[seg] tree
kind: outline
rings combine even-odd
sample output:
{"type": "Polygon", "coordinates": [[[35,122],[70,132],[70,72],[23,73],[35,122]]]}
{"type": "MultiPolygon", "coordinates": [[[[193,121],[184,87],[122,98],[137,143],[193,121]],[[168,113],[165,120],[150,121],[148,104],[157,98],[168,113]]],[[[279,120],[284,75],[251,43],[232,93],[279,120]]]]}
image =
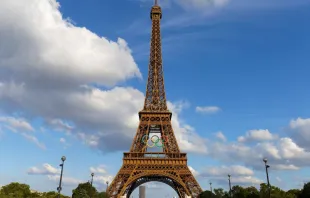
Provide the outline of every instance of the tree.
{"type": "Polygon", "coordinates": [[[76,189],[73,193],[72,198],[90,198],[90,197],[85,189],[79,188],[80,189],[76,189]]]}
{"type": "Polygon", "coordinates": [[[300,196],[301,192],[301,190],[297,189],[290,189],[292,190],[288,190],[286,193],[286,197],[289,198],[298,198],[300,196]]]}
{"type": "Polygon", "coordinates": [[[31,198],[41,198],[42,197],[42,193],[34,192],[31,193],[31,198]]]}
{"type": "MultiPolygon", "coordinates": [[[[0,198],[58,198],[58,193],[54,191],[48,192],[31,192],[30,186],[26,184],[22,184],[14,182],[4,186],[0,190],[0,198]]],[[[232,198],[268,198],[268,184],[262,183],[259,190],[252,186],[248,187],[234,186],[232,188],[232,198]]],[[[291,189],[286,192],[279,188],[275,186],[271,186],[271,198],[310,198],[310,182],[303,185],[303,190],[295,189],[291,189]]],[[[108,198],[107,193],[105,192],[97,192],[96,188],[92,187],[90,183],[83,183],[78,185],[78,187],[72,191],[73,193],[72,198],[108,198]]],[[[198,196],[201,198],[231,198],[229,195],[229,192],[225,191],[221,188],[217,188],[219,189],[214,189],[214,193],[208,190],[203,192],[198,196]]],[[[70,198],[70,197],[62,195],[61,194],[60,198],[70,198]]]]}
{"type": "Polygon", "coordinates": [[[245,190],[246,198],[259,198],[260,196],[259,191],[254,187],[253,186],[245,188],[245,190]]]}
{"type": "Polygon", "coordinates": [[[91,185],[88,181],[87,183],[83,183],[79,184],[77,188],[72,191],[72,198],[90,198],[88,197],[95,198],[108,198],[106,192],[97,192],[96,188],[92,186],[91,185]]]}
{"type": "MultiPolygon", "coordinates": [[[[36,192],[31,192],[30,187],[29,185],[17,183],[18,182],[14,182],[2,187],[0,191],[0,198],[58,198],[58,193],[54,192],[46,192],[42,193],[36,192]]],[[[59,197],[64,198],[70,198],[70,197],[62,195],[59,197]]]]}
{"type": "Polygon", "coordinates": [[[271,197],[274,198],[286,198],[286,192],[279,188],[275,186],[271,186],[271,197]]]}
{"type": "Polygon", "coordinates": [[[233,198],[246,198],[246,190],[242,187],[238,185],[232,187],[232,192],[233,198]]]}
{"type": "Polygon", "coordinates": [[[211,192],[212,191],[205,190],[207,191],[202,192],[199,197],[200,198],[212,198],[216,195],[211,192]]]}
{"type": "Polygon", "coordinates": [[[108,198],[108,196],[106,192],[102,192],[98,193],[98,196],[96,197],[101,198],[108,198]]]}
{"type": "Polygon", "coordinates": [[[89,197],[90,197],[94,198],[95,196],[96,198],[98,193],[95,187],[91,186],[92,185],[88,182],[85,183],[83,183],[79,184],[77,188],[72,191],[73,193],[73,195],[72,195],[74,198],[79,196],[80,194],[84,194],[84,189],[86,193],[89,197]]]}
{"type": "Polygon", "coordinates": [[[269,194],[268,188],[269,188],[267,184],[266,183],[262,183],[260,184],[260,188],[259,195],[260,193],[260,198],[264,198],[268,197],[268,192],[269,194]]]}
{"type": "MultiPolygon", "coordinates": [[[[40,197],[45,198],[58,198],[58,193],[54,191],[49,191],[51,192],[46,192],[42,193],[42,196],[40,197]]],[[[59,196],[62,198],[70,198],[70,197],[62,195],[59,196]]]]}
{"type": "Polygon", "coordinates": [[[214,189],[215,198],[223,198],[225,195],[225,191],[221,188],[217,188],[219,189],[214,189]]]}
{"type": "Polygon", "coordinates": [[[299,198],[309,198],[310,196],[310,182],[309,182],[305,184],[304,185],[304,186],[300,194],[299,198]]]}
{"type": "Polygon", "coordinates": [[[30,186],[25,184],[21,184],[16,182],[14,182],[4,186],[3,186],[0,192],[1,198],[9,198],[14,197],[23,198],[27,198],[31,196],[30,186]]]}

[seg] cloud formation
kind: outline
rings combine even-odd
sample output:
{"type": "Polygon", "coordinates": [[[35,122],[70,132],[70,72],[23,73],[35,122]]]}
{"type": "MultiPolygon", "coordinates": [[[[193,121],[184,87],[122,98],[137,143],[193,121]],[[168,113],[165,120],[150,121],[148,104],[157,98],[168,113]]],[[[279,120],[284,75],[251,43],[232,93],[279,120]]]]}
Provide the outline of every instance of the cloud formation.
{"type": "Polygon", "coordinates": [[[110,41],[95,34],[84,28],[74,26],[68,20],[64,19],[59,11],[59,4],[54,0],[34,0],[26,1],[14,0],[10,1],[1,1],[0,6],[1,11],[0,20],[0,40],[3,41],[0,47],[0,107],[9,114],[17,110],[22,111],[29,116],[38,115],[42,116],[52,124],[60,126],[59,119],[72,121],[79,127],[97,129],[107,124],[103,120],[112,120],[116,123],[120,120],[114,120],[118,115],[112,115],[106,116],[112,108],[124,101],[129,108],[135,104],[134,100],[129,103],[130,97],[141,94],[137,90],[130,88],[115,88],[111,90],[105,91],[87,85],[95,83],[104,86],[112,86],[127,79],[141,76],[138,68],[125,41],[120,39],[116,42],[110,41]],[[115,101],[115,94],[121,95],[115,101]]]}
{"type": "MultiPolygon", "coordinates": [[[[254,171],[244,166],[238,165],[232,165],[230,166],[212,166],[208,167],[201,171],[197,174],[195,175],[199,178],[206,178],[210,181],[213,181],[218,183],[219,184],[227,184],[228,176],[229,175],[231,175],[231,181],[232,181],[234,185],[254,185],[258,184],[263,183],[263,181],[255,176],[254,171]]],[[[192,170],[190,171],[194,172],[198,171],[192,170]]]]}
{"type": "Polygon", "coordinates": [[[188,103],[184,102],[180,102],[174,103],[168,102],[168,106],[171,111],[173,114],[172,119],[172,123],[175,135],[176,135],[177,141],[182,152],[191,152],[203,154],[207,153],[208,148],[207,150],[206,140],[198,134],[196,133],[195,129],[191,126],[181,121],[180,122],[179,116],[184,108],[188,107],[188,103]]]}
{"type": "Polygon", "coordinates": [[[174,0],[175,4],[176,3],[186,10],[193,9],[197,10],[201,10],[202,11],[207,9],[211,7],[222,7],[226,5],[231,0],[174,0]]]}
{"type": "Polygon", "coordinates": [[[216,138],[224,142],[228,141],[227,140],[224,134],[220,131],[216,133],[215,134],[216,138]]]}
{"type": "MultiPolygon", "coordinates": [[[[85,183],[85,181],[71,177],[64,177],[66,176],[62,177],[62,182],[64,186],[70,186],[75,187],[79,184],[81,183],[85,183]]],[[[60,178],[60,176],[58,175],[47,175],[47,178],[52,181],[59,182],[60,178]]]]}
{"type": "Polygon", "coordinates": [[[75,128],[74,127],[67,123],[62,120],[58,119],[50,119],[46,120],[46,121],[50,127],[51,128],[55,131],[63,132],[68,133],[73,132],[71,131],[75,128]]]}
{"type": "Polygon", "coordinates": [[[90,167],[90,172],[93,173],[97,174],[97,173],[101,174],[105,174],[108,172],[105,170],[105,166],[103,165],[101,165],[97,167],[90,167]]]}
{"type": "Polygon", "coordinates": [[[235,176],[250,176],[254,175],[254,172],[250,169],[246,167],[238,165],[233,165],[231,166],[227,166],[209,167],[205,169],[207,170],[203,172],[199,175],[206,177],[211,176],[227,176],[228,174],[232,174],[235,176]]]}
{"type": "MultiPolygon", "coordinates": [[[[59,3],[55,0],[30,0],[26,2],[17,0],[1,1],[0,6],[0,35],[0,40],[4,41],[0,47],[0,107],[7,115],[17,111],[23,112],[26,118],[41,116],[45,122],[46,128],[77,136],[87,145],[93,148],[109,152],[128,149],[138,125],[138,117],[137,113],[142,107],[144,99],[144,94],[138,90],[131,87],[121,87],[116,85],[130,78],[142,78],[141,74],[131,54],[131,50],[122,38],[115,42],[99,36],[84,28],[75,26],[68,20],[63,18],[59,10],[59,3]]],[[[169,103],[172,111],[176,111],[173,117],[173,123],[177,136],[182,148],[187,151],[205,151],[204,143],[191,126],[186,125],[178,120],[177,108],[183,108],[183,105],[169,103]]],[[[26,136],[34,141],[34,137],[26,136]]]]}
{"type": "MultiPolygon", "coordinates": [[[[251,130],[242,138],[238,137],[238,141],[232,141],[224,142],[220,141],[216,142],[212,141],[207,141],[208,148],[213,148],[208,150],[208,155],[212,157],[225,163],[239,163],[241,162],[245,165],[253,168],[257,170],[261,170],[263,165],[262,159],[267,157],[268,162],[271,166],[271,169],[278,170],[298,170],[303,167],[307,167],[310,166],[310,152],[306,148],[301,146],[297,144],[295,139],[290,137],[278,137],[278,135],[270,133],[268,130],[251,130]]],[[[299,122],[303,122],[307,119],[303,120],[299,120],[299,122]]],[[[310,144],[310,140],[306,143],[310,144]]]]}
{"type": "Polygon", "coordinates": [[[219,107],[215,106],[197,106],[196,108],[196,112],[200,113],[209,114],[216,113],[220,111],[221,109],[219,107]]]}
{"type": "Polygon", "coordinates": [[[35,167],[35,166],[28,169],[27,173],[30,175],[55,175],[60,174],[60,169],[58,169],[47,163],[44,163],[41,168],[35,167]]]}
{"type": "Polygon", "coordinates": [[[192,166],[188,166],[189,169],[195,178],[196,177],[199,175],[200,175],[198,171],[193,168],[192,166]]]}
{"type": "Polygon", "coordinates": [[[96,167],[90,167],[90,173],[94,173],[94,176],[93,181],[95,185],[100,186],[100,188],[103,188],[104,184],[105,186],[107,182],[111,184],[112,180],[113,180],[113,176],[108,173],[106,169],[106,166],[101,164],[96,167]]]}
{"type": "Polygon", "coordinates": [[[250,130],[247,132],[246,132],[245,136],[242,136],[238,137],[238,141],[241,142],[258,141],[268,141],[273,140],[278,138],[278,136],[271,133],[267,129],[263,130],[264,129],[261,129],[257,130],[250,130]]]}
{"type": "MultiPolygon", "coordinates": [[[[211,7],[222,7],[226,5],[231,0],[164,0],[160,0],[158,1],[160,6],[166,8],[166,7],[170,7],[172,4],[172,3],[176,4],[180,6],[185,10],[195,9],[196,10],[205,10],[211,7]]],[[[146,2],[151,2],[153,5],[154,1],[154,0],[138,0],[143,3],[146,2]]]]}
{"type": "Polygon", "coordinates": [[[292,136],[298,145],[310,151],[310,118],[302,119],[304,118],[298,118],[290,121],[289,128],[292,136]]]}
{"type": "Polygon", "coordinates": [[[34,130],[34,129],[29,122],[22,118],[9,117],[5,117],[3,116],[1,117],[0,118],[0,123],[1,123],[7,128],[14,132],[22,131],[23,132],[33,132],[34,130]]]}
{"type": "Polygon", "coordinates": [[[31,124],[24,118],[19,118],[7,116],[4,116],[0,117],[0,127],[1,131],[0,132],[3,133],[2,129],[5,128],[5,129],[15,133],[17,133],[21,135],[26,139],[31,142],[32,142],[42,149],[46,149],[46,146],[36,138],[34,132],[36,131],[35,130],[31,124]]]}
{"type": "MultiPolygon", "coordinates": [[[[44,163],[41,167],[37,167],[35,166],[28,169],[27,173],[30,175],[46,175],[49,180],[58,182],[60,178],[60,168],[58,168],[58,169],[47,163],[44,163]]],[[[93,179],[94,185],[99,186],[100,186],[101,189],[105,184],[106,186],[106,182],[112,182],[113,177],[107,173],[105,169],[102,168],[106,166],[104,165],[100,165],[97,167],[90,167],[90,171],[95,174],[93,179]]],[[[87,179],[80,179],[73,177],[63,176],[63,181],[64,185],[73,186],[77,186],[78,184],[87,182],[87,179]]]]}

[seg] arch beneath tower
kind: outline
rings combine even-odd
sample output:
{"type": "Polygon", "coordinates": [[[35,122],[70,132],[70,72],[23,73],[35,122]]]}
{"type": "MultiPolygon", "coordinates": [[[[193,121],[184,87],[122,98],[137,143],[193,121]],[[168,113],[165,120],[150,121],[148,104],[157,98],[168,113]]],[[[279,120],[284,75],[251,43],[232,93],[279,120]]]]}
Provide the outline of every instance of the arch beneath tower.
{"type": "Polygon", "coordinates": [[[132,193],[136,188],[145,183],[150,182],[160,182],[168,185],[173,189],[174,189],[180,198],[184,198],[186,194],[189,197],[190,193],[185,184],[181,179],[175,176],[168,174],[163,173],[159,174],[142,173],[129,179],[126,183],[126,184],[121,191],[120,195],[122,196],[126,195],[126,198],[129,198],[132,193]]]}
{"type": "Polygon", "coordinates": [[[166,184],[172,188],[174,190],[175,190],[179,197],[181,197],[180,192],[178,192],[178,187],[177,189],[175,181],[171,180],[170,178],[166,178],[158,176],[150,176],[148,177],[143,177],[138,179],[134,182],[126,189],[125,193],[127,196],[127,198],[129,198],[133,191],[141,185],[150,182],[160,182],[166,184]]]}

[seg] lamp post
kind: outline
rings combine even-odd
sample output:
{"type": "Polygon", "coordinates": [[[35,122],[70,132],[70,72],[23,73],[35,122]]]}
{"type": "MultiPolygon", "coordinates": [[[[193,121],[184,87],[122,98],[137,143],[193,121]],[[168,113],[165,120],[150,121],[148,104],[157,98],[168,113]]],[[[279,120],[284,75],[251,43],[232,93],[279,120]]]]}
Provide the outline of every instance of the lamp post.
{"type": "Polygon", "coordinates": [[[229,196],[232,197],[231,192],[231,180],[230,179],[231,175],[229,174],[228,173],[229,186],[229,196]]]}
{"type": "Polygon", "coordinates": [[[91,186],[92,188],[93,181],[94,173],[91,173],[91,178],[92,176],[91,181],[91,186]]]}
{"type": "Polygon", "coordinates": [[[63,155],[61,159],[62,163],[63,164],[58,165],[61,166],[61,172],[59,184],[59,187],[57,188],[58,192],[58,198],[60,198],[60,193],[62,189],[61,185],[62,183],[62,179],[63,171],[64,163],[66,159],[65,155],[64,157],[63,155]]]}
{"type": "Polygon", "coordinates": [[[108,187],[109,183],[110,182],[106,181],[107,186],[106,191],[107,196],[109,197],[108,191],[108,187]]]}
{"type": "Polygon", "coordinates": [[[212,183],[210,181],[210,185],[211,197],[213,197],[212,194],[213,196],[212,189],[212,183]]]}
{"type": "MultiPolygon", "coordinates": [[[[89,183],[91,184],[91,188],[92,190],[93,181],[94,173],[91,173],[91,179],[90,183],[88,180],[88,184],[89,183]]],[[[92,198],[92,195],[89,197],[92,198]]]]}
{"type": "Polygon", "coordinates": [[[268,190],[269,198],[271,197],[271,188],[269,180],[268,169],[269,168],[271,167],[268,165],[267,164],[267,160],[265,157],[263,160],[265,164],[266,173],[268,186],[268,190]]]}

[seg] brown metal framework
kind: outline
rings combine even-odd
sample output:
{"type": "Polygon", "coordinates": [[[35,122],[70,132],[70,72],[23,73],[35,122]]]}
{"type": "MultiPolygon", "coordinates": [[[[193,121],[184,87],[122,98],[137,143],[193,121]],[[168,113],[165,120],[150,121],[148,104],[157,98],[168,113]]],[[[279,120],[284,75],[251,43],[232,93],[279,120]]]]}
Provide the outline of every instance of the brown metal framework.
{"type": "Polygon", "coordinates": [[[160,7],[155,0],[155,5],[152,7],[150,15],[152,20],[152,29],[148,78],[145,101],[143,110],[139,112],[139,116],[140,122],[135,137],[131,146],[130,152],[124,154],[122,166],[109,187],[107,192],[110,198],[119,198],[123,196],[128,198],[135,188],[144,183],[151,181],[156,181],[164,183],[172,187],[178,194],[180,198],[187,196],[194,198],[198,197],[202,190],[198,183],[187,166],[187,158],[186,153],[181,153],[172,128],[171,121],[172,114],[167,107],[162,64],[161,38],[160,27],[160,21],[162,17],[162,12],[160,7]],[[161,152],[148,152],[148,148],[142,140],[143,136],[152,133],[152,130],[160,133],[160,136],[167,136],[169,141],[165,142],[161,152]]]}

